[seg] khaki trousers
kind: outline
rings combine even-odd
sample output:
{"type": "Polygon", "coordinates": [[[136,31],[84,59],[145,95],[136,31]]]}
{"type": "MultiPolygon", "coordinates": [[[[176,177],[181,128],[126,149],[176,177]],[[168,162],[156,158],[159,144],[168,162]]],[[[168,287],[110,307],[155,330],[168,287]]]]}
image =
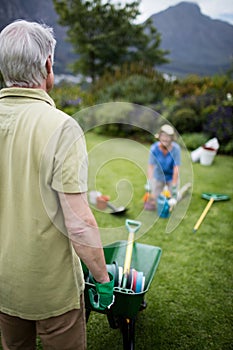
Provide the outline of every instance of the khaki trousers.
{"type": "Polygon", "coordinates": [[[83,296],[81,298],[81,308],[72,310],[62,315],[43,320],[35,321],[27,320],[5,314],[0,312],[0,326],[2,345],[4,350],[36,350],[36,339],[38,335],[42,341],[43,350],[86,350],[86,329],[85,310],[83,296]]]}

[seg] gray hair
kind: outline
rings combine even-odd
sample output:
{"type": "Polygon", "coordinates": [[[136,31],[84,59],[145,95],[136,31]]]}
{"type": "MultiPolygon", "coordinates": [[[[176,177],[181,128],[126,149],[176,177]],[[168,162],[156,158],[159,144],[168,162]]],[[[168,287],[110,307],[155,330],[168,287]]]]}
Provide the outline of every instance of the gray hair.
{"type": "Polygon", "coordinates": [[[25,87],[36,87],[41,85],[43,81],[47,77],[46,62],[49,56],[53,65],[56,41],[53,34],[53,29],[44,24],[40,24],[35,22],[30,22],[23,20],[19,20],[10,24],[3,29],[0,34],[0,69],[7,87],[14,85],[25,87]]]}

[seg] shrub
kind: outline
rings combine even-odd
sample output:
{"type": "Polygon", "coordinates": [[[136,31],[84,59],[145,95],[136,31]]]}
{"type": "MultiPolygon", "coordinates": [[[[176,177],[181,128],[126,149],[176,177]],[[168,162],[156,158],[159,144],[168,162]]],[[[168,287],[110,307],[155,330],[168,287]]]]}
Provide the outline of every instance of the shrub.
{"type": "Polygon", "coordinates": [[[224,144],[228,143],[233,137],[233,108],[229,106],[220,106],[217,110],[209,115],[203,127],[203,131],[207,132],[211,136],[216,137],[224,144]]]}
{"type": "Polygon", "coordinates": [[[201,127],[201,123],[196,113],[193,109],[189,108],[181,108],[171,113],[168,117],[169,120],[177,130],[180,134],[186,133],[200,131],[201,127]]]}
{"type": "Polygon", "coordinates": [[[98,103],[113,101],[124,101],[142,105],[147,105],[155,102],[161,100],[164,96],[166,89],[166,83],[162,76],[158,76],[155,80],[148,77],[142,75],[134,74],[124,79],[115,81],[101,89],[100,91],[96,91],[96,96],[98,103]]]}
{"type": "Polygon", "coordinates": [[[129,64],[124,64],[119,68],[112,72],[106,71],[104,75],[98,79],[92,87],[92,92],[95,96],[98,103],[114,101],[124,101],[144,105],[149,105],[161,101],[164,97],[171,96],[174,92],[173,84],[165,79],[162,74],[156,71],[153,67],[145,65],[141,62],[137,62],[129,64]]]}
{"type": "Polygon", "coordinates": [[[94,101],[92,96],[87,92],[82,90],[80,86],[79,85],[63,82],[60,84],[55,86],[51,92],[50,93],[51,96],[54,100],[57,107],[65,112],[70,115],[74,114],[81,109],[87,106],[94,104],[94,101]]]}
{"type": "MultiPolygon", "coordinates": [[[[187,149],[192,150],[194,150],[199,147],[205,144],[208,140],[208,135],[203,133],[186,133],[182,135],[181,134],[182,140],[187,148],[187,149]]],[[[179,143],[179,140],[178,141],[179,143]]]]}
{"type": "Polygon", "coordinates": [[[215,105],[209,104],[211,105],[209,105],[205,107],[201,110],[201,115],[204,122],[206,121],[209,115],[213,113],[217,110],[217,106],[215,105]]]}
{"type": "Polygon", "coordinates": [[[220,145],[220,152],[225,154],[230,155],[232,156],[233,154],[233,140],[231,140],[226,144],[220,145]]]}

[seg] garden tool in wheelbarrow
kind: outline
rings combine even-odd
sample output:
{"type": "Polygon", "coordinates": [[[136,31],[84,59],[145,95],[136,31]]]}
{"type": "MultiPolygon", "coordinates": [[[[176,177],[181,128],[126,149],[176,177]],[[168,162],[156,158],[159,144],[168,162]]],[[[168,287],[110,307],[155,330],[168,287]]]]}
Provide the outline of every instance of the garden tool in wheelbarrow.
{"type": "MultiPolygon", "coordinates": [[[[87,322],[92,311],[106,315],[109,325],[113,329],[120,329],[122,336],[124,350],[135,350],[135,342],[137,338],[136,333],[136,323],[138,313],[144,310],[147,304],[145,300],[145,296],[148,291],[157,270],[159,266],[162,250],[160,247],[139,243],[135,240],[133,245],[132,260],[132,265],[135,270],[143,272],[143,276],[145,276],[145,284],[141,287],[141,291],[132,291],[134,290],[120,287],[121,283],[126,252],[127,240],[121,240],[123,241],[114,242],[104,247],[104,254],[108,272],[115,276],[114,281],[114,295],[115,297],[113,305],[111,305],[112,298],[111,289],[108,284],[101,290],[95,286],[95,284],[86,265],[82,261],[82,266],[85,279],[85,290],[84,290],[86,314],[86,322],[87,322]],[[96,293],[101,297],[97,298],[94,290],[94,302],[91,302],[89,289],[96,289],[96,293]],[[107,305],[106,310],[101,309],[107,305]],[[119,263],[119,269],[117,266],[116,261],[119,263]]],[[[141,279],[139,277],[139,285],[141,279]]]]}
{"type": "Polygon", "coordinates": [[[196,232],[204,219],[209,210],[214,202],[215,201],[225,201],[230,199],[230,196],[224,194],[210,193],[202,193],[202,198],[208,200],[208,202],[205,208],[197,222],[194,227],[193,230],[194,234],[196,232]]]}
{"type": "Polygon", "coordinates": [[[141,222],[127,219],[125,224],[129,234],[127,244],[124,264],[122,281],[121,283],[121,287],[124,288],[131,290],[136,293],[142,291],[144,287],[145,279],[145,277],[141,271],[137,271],[136,269],[132,268],[131,267],[132,254],[135,237],[135,233],[138,231],[141,226],[141,222]]]}
{"type": "MultiPolygon", "coordinates": [[[[141,222],[127,219],[125,224],[127,229],[129,233],[127,243],[124,263],[124,267],[118,265],[117,261],[113,261],[111,264],[107,264],[106,266],[108,273],[112,275],[114,281],[114,285],[119,291],[126,290],[131,293],[139,293],[143,291],[145,282],[145,277],[142,271],[138,271],[131,266],[132,254],[135,237],[134,236],[141,226],[141,222]]],[[[89,271],[86,281],[91,283],[95,282],[92,275],[89,271]]]]}

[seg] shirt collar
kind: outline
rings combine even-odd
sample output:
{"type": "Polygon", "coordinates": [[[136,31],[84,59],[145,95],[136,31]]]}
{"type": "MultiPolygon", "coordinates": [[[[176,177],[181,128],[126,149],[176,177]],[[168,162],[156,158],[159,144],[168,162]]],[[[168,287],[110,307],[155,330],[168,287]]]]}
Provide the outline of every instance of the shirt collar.
{"type": "Polygon", "coordinates": [[[55,107],[55,104],[53,100],[45,91],[41,89],[23,88],[16,88],[12,87],[10,88],[4,88],[0,90],[0,100],[1,98],[10,97],[17,97],[24,98],[22,97],[28,98],[35,99],[47,102],[48,103],[54,107],[55,107]]]}

